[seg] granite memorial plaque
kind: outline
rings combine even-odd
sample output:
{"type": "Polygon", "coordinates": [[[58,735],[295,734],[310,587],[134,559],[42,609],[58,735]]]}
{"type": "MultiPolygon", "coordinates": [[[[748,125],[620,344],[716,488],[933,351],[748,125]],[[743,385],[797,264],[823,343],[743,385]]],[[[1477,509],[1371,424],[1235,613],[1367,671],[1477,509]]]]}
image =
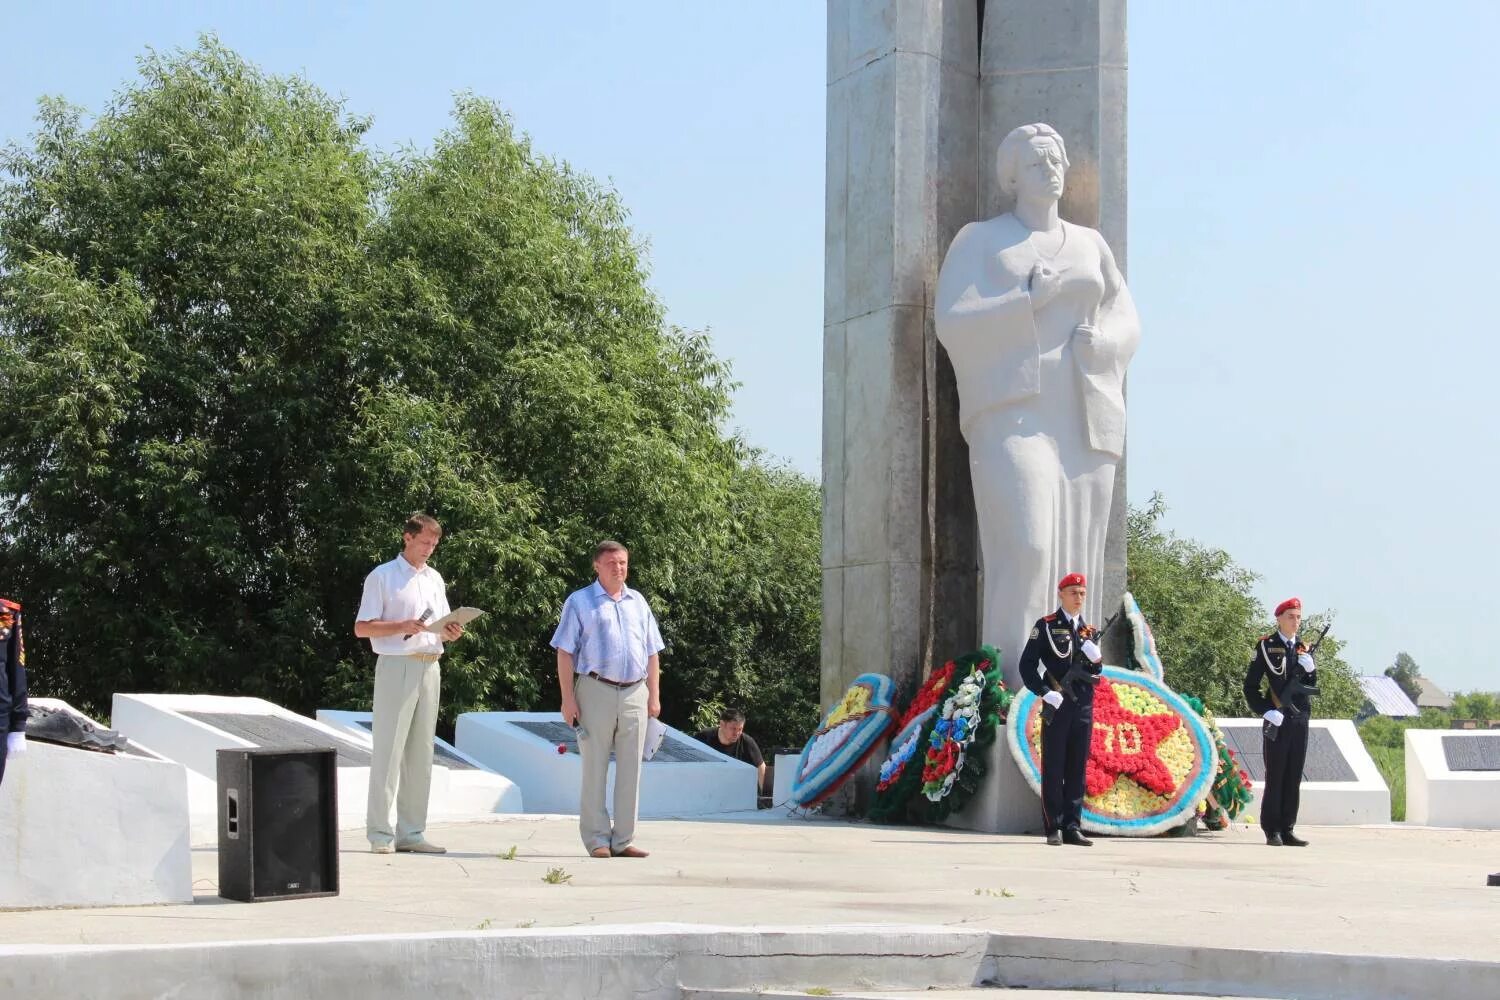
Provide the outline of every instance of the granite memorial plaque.
{"type": "Polygon", "coordinates": [[[296,721],[269,714],[258,714],[182,711],[182,715],[264,748],[294,750],[332,748],[336,751],[338,767],[370,767],[372,762],[370,752],[338,737],[296,721]]]}
{"type": "MultiPolygon", "coordinates": [[[[476,766],[451,751],[440,741],[434,739],[434,762],[442,766],[457,770],[477,770],[476,766]]],[[[361,719],[356,723],[367,732],[373,732],[373,724],[371,720],[361,719]]]]}
{"type": "MultiPolygon", "coordinates": [[[[1356,782],[1358,778],[1333,736],[1327,729],[1314,726],[1310,731],[1307,754],[1302,779],[1309,782],[1356,782]]],[[[1247,726],[1222,726],[1221,731],[1229,748],[1253,780],[1259,784],[1265,781],[1265,768],[1261,730],[1258,725],[1253,727],[1247,726]]]]}
{"type": "Polygon", "coordinates": [[[1442,743],[1447,765],[1450,771],[1500,771],[1500,733],[1492,735],[1466,736],[1443,736],[1442,743]]]}
{"type": "MultiPolygon", "coordinates": [[[[691,743],[668,733],[661,747],[652,758],[652,763],[667,761],[681,763],[716,763],[720,760],[706,748],[700,746],[696,747],[691,743]]],[[[576,735],[572,727],[561,721],[524,721],[516,720],[512,724],[557,745],[563,745],[569,753],[578,753],[576,735]]]]}

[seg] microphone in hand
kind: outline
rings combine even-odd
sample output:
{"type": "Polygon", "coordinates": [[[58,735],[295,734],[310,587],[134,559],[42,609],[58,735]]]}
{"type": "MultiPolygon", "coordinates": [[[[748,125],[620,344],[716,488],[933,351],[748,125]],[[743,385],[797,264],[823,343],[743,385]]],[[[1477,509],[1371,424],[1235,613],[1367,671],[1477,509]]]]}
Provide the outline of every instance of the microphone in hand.
{"type": "MultiPolygon", "coordinates": [[[[425,624],[431,617],[432,613],[432,609],[430,607],[424,610],[417,620],[420,622],[425,624]]],[[[403,636],[403,640],[410,640],[416,633],[410,633],[403,636]]]]}

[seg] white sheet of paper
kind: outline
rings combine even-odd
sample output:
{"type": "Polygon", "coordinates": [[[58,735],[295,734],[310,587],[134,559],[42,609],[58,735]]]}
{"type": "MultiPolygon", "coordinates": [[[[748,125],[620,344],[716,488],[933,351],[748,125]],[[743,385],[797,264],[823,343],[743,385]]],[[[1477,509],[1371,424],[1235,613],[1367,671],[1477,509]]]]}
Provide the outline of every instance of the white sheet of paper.
{"type": "Polygon", "coordinates": [[[650,761],[663,743],[668,729],[658,718],[648,718],[643,754],[643,760],[650,761]]]}
{"type": "Polygon", "coordinates": [[[447,615],[427,625],[425,631],[432,633],[440,633],[447,624],[454,623],[465,626],[470,622],[485,614],[482,610],[471,607],[460,607],[447,615]]]}

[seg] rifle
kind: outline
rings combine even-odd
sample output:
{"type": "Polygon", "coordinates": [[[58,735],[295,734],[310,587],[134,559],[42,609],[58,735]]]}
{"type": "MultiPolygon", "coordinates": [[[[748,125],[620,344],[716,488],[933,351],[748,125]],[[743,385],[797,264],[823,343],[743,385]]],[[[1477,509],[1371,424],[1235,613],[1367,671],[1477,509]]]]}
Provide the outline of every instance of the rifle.
{"type": "MultiPolygon", "coordinates": [[[[1288,682],[1280,696],[1268,682],[1270,697],[1274,707],[1288,717],[1299,714],[1294,702],[1299,695],[1311,698],[1320,695],[1320,689],[1314,684],[1306,684],[1292,669],[1293,663],[1288,663],[1287,668],[1288,682]]],[[[1317,638],[1310,647],[1298,642],[1296,649],[1297,653],[1305,652],[1310,656],[1315,654],[1331,628],[1331,620],[1325,623],[1317,638]]],[[[1272,742],[1276,740],[1280,727],[1265,721],[1263,725],[1263,735],[1265,739],[1272,742]]]]}
{"type": "MultiPolygon", "coordinates": [[[[1087,669],[1075,654],[1070,660],[1066,670],[1061,678],[1055,678],[1050,671],[1043,670],[1053,689],[1060,692],[1067,699],[1077,701],[1074,684],[1083,683],[1094,686],[1099,683],[1100,677],[1087,669]]],[[[1110,617],[1102,628],[1092,630],[1087,636],[1080,635],[1080,642],[1089,639],[1099,645],[1120,616],[1120,611],[1110,617]]],[[[1054,717],[1056,710],[1053,706],[1044,702],[1042,708],[1043,721],[1049,721],[1054,717]]]]}

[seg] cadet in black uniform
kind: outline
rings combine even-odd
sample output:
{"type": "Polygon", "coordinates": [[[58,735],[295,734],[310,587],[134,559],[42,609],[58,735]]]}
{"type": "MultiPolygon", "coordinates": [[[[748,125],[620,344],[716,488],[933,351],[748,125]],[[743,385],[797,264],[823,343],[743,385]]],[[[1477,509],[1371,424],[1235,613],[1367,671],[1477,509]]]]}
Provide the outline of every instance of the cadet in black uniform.
{"type": "Polygon", "coordinates": [[[1085,575],[1071,572],[1058,583],[1060,609],[1036,621],[1021,656],[1018,669],[1023,683],[1056,711],[1051,720],[1042,722],[1042,801],[1047,842],[1054,846],[1066,843],[1078,846],[1093,846],[1080,830],[1085,787],[1085,771],[1092,740],[1093,683],[1085,680],[1067,681],[1066,696],[1062,681],[1070,665],[1077,664],[1091,679],[1102,672],[1102,655],[1093,638],[1098,632],[1085,624],[1080,616],[1086,594],[1085,575]]]}
{"type": "Polygon", "coordinates": [[[0,782],[3,778],[7,756],[25,753],[25,728],[28,716],[28,702],[21,625],[21,608],[19,604],[0,597],[0,656],[4,662],[0,664],[0,735],[5,736],[0,742],[0,782]]]}
{"type": "Polygon", "coordinates": [[[1294,677],[1311,686],[1316,663],[1297,639],[1302,616],[1300,599],[1292,598],[1281,603],[1275,610],[1279,630],[1259,639],[1242,686],[1249,707],[1276,728],[1276,739],[1263,738],[1265,773],[1260,805],[1260,823],[1269,846],[1306,846],[1308,842],[1293,834],[1299,807],[1301,781],[1309,738],[1310,700],[1298,693],[1288,705],[1281,695],[1294,677]],[[1269,693],[1262,694],[1262,678],[1268,681],[1269,693]]]}

